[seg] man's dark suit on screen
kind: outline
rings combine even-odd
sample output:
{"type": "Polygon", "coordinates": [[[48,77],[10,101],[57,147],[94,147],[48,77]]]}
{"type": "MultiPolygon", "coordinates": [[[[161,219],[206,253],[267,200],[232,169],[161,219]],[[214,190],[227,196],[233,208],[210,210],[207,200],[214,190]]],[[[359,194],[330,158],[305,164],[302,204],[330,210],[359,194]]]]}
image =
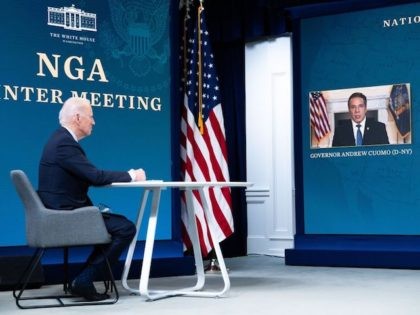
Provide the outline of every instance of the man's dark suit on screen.
{"type": "MultiPolygon", "coordinates": [[[[389,142],[386,130],[385,124],[375,121],[366,120],[366,122],[363,137],[362,145],[372,145],[389,144],[389,142]]],[[[335,129],[332,146],[334,147],[341,146],[356,146],[351,119],[344,121],[338,126],[335,129]]]]}

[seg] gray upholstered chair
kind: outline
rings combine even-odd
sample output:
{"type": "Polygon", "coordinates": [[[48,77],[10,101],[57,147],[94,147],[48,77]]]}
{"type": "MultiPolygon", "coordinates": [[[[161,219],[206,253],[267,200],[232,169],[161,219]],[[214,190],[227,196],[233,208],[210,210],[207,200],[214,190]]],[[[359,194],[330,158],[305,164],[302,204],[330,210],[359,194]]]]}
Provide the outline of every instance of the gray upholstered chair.
{"type": "Polygon", "coordinates": [[[10,174],[17,192],[24,206],[25,212],[26,233],[27,245],[36,249],[28,266],[21,276],[19,281],[13,292],[18,308],[32,308],[88,305],[95,304],[112,304],[117,302],[119,297],[112,272],[108,260],[106,260],[108,269],[109,282],[106,282],[105,290],[111,289],[114,293],[112,299],[99,302],[74,302],[74,297],[68,291],[69,286],[67,270],[68,258],[68,247],[102,244],[109,243],[111,240],[104,223],[102,216],[97,207],[85,207],[76,209],[71,211],[67,211],[48,209],[44,206],[25,173],[20,170],[12,170],[10,174]],[[22,296],[36,267],[40,262],[45,250],[51,248],[64,248],[64,294],[59,295],[39,296],[22,296]],[[38,300],[40,299],[53,299],[57,302],[53,304],[34,304],[20,303],[25,300],[38,300]],[[72,298],[73,302],[71,302],[63,298],[72,298]]]}

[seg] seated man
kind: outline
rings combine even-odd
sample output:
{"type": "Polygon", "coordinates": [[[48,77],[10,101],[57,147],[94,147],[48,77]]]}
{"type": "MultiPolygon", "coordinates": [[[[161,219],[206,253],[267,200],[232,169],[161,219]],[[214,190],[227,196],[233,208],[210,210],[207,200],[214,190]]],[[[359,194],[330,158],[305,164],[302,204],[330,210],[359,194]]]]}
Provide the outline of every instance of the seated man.
{"type": "MultiPolygon", "coordinates": [[[[92,109],[89,102],[85,99],[72,97],[63,104],[59,114],[59,120],[61,127],[54,132],[44,147],[39,166],[39,174],[38,193],[42,201],[47,208],[71,211],[76,208],[93,205],[87,193],[89,186],[99,186],[117,182],[141,181],[146,179],[145,172],[141,169],[132,169],[128,171],[107,171],[96,168],[88,159],[79,143],[81,139],[91,134],[94,121],[92,109]]],[[[135,225],[123,216],[110,213],[103,214],[104,221],[112,240],[109,244],[101,245],[111,264],[117,263],[120,255],[128,246],[134,237],[136,230],[135,225]]],[[[93,283],[105,266],[105,260],[99,248],[95,248],[88,260],[85,267],[72,283],[71,288],[72,293],[80,296],[90,301],[100,301],[110,297],[106,294],[99,294],[96,290],[93,283]]]]}
{"type": "Polygon", "coordinates": [[[388,136],[386,131],[386,127],[383,123],[375,121],[369,121],[366,119],[367,105],[367,100],[365,95],[359,92],[356,92],[351,95],[348,100],[348,109],[352,120],[343,121],[345,122],[341,125],[337,126],[335,129],[332,145],[333,147],[342,146],[353,146],[383,144],[389,144],[388,136]]]}

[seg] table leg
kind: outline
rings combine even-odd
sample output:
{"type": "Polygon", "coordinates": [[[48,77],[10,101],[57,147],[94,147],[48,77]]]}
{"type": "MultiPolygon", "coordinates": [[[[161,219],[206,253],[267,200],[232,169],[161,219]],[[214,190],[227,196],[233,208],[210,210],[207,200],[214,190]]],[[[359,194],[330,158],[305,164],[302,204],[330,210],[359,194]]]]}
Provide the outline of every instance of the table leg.
{"type": "Polygon", "coordinates": [[[210,211],[209,206],[206,200],[204,192],[204,187],[199,190],[205,213],[206,217],[208,221],[210,221],[209,227],[210,233],[213,243],[214,248],[219,265],[222,275],[224,282],[224,286],[223,290],[218,293],[218,297],[224,295],[230,288],[230,281],[227,270],[224,260],[223,255],[221,251],[218,238],[216,239],[215,233],[212,227],[217,225],[216,220],[212,211],[210,211]]]}
{"type": "Polygon", "coordinates": [[[142,267],[139,286],[139,290],[140,294],[145,296],[150,299],[150,295],[148,285],[150,274],[150,270],[152,258],[154,242],[156,230],[157,221],[159,206],[161,192],[161,188],[153,188],[153,195],[150,215],[149,217],[146,238],[142,267]]]}
{"type": "MultiPolygon", "coordinates": [[[[186,293],[185,295],[191,296],[212,297],[219,297],[224,295],[230,288],[230,281],[227,270],[222,253],[220,247],[219,242],[215,236],[213,228],[217,224],[213,214],[210,210],[207,201],[203,187],[198,190],[200,194],[200,198],[204,209],[204,213],[206,218],[209,223],[208,226],[213,245],[219,265],[224,283],[223,289],[219,291],[209,292],[196,292],[186,293]]],[[[203,261],[200,255],[200,259],[195,259],[197,264],[199,260],[202,267],[203,261]]]]}
{"type": "MultiPolygon", "coordinates": [[[[230,288],[230,282],[219,243],[212,228],[212,224],[215,224],[215,219],[209,208],[204,195],[204,190],[195,188],[191,189],[185,188],[188,218],[188,226],[187,228],[192,242],[197,274],[197,281],[195,286],[173,290],[146,291],[145,294],[149,300],[155,300],[175,296],[213,297],[219,297],[224,295],[230,288]],[[218,259],[224,283],[222,290],[218,291],[199,291],[204,287],[205,281],[205,276],[202,256],[198,236],[194,207],[193,189],[198,190],[199,191],[206,218],[210,222],[209,227],[217,259],[218,259]]],[[[145,276],[144,278],[142,273],[141,281],[147,281],[145,276]]]]}
{"type": "MultiPolygon", "coordinates": [[[[193,192],[190,188],[185,190],[186,196],[186,202],[188,218],[188,232],[192,243],[197,275],[197,281],[195,286],[190,288],[191,291],[195,291],[200,290],[204,287],[205,282],[205,278],[204,267],[200,245],[199,241],[199,237],[197,228],[195,212],[194,209],[193,192]]],[[[188,289],[184,289],[185,291],[189,291],[188,289]]]]}
{"type": "Polygon", "coordinates": [[[142,200],[140,205],[136,222],[136,233],[129,247],[125,262],[124,268],[121,280],[124,288],[133,293],[139,293],[139,290],[131,288],[128,284],[127,281],[135,249],[137,242],[137,240],[141,225],[142,222],[149,193],[149,189],[145,189],[143,193],[142,200]]]}
{"type": "Polygon", "coordinates": [[[135,238],[131,244],[128,251],[122,278],[122,283],[125,288],[130,291],[145,296],[149,300],[155,300],[168,297],[181,295],[186,296],[209,297],[219,297],[225,295],[230,288],[230,281],[222,253],[213,227],[217,224],[213,214],[210,210],[205,194],[204,188],[185,188],[188,222],[187,228],[192,242],[195,262],[196,266],[197,280],[195,285],[190,287],[173,290],[149,290],[149,280],[158,215],[160,198],[162,187],[145,189],[136,223],[137,230],[135,238]],[[199,192],[206,219],[209,224],[209,231],[221,271],[224,285],[220,291],[201,291],[205,283],[205,275],[196,222],[194,207],[194,199],[193,192],[194,190],[199,192]],[[153,193],[151,210],[148,222],[143,260],[138,290],[128,287],[127,280],[137,240],[137,236],[140,228],[150,189],[153,193]]]}
{"type": "MultiPolygon", "coordinates": [[[[188,227],[187,227],[192,242],[197,271],[197,281],[194,286],[173,290],[149,290],[147,286],[149,277],[150,263],[149,259],[150,255],[145,252],[140,283],[140,289],[141,295],[147,296],[148,300],[156,300],[168,297],[183,295],[199,290],[203,288],[205,279],[203,263],[199,241],[193,204],[193,198],[191,189],[186,189],[186,199],[188,222],[188,227]]],[[[153,229],[153,224],[149,224],[147,240],[150,234],[150,246],[153,247],[154,235],[148,233],[151,226],[153,229]]]]}

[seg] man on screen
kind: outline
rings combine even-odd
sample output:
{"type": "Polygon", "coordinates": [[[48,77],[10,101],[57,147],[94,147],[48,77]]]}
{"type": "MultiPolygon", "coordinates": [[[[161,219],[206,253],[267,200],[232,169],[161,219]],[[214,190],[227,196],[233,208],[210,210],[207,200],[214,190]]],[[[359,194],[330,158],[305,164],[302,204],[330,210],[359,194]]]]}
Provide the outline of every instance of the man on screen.
{"type": "Polygon", "coordinates": [[[343,121],[341,125],[336,126],[332,144],[333,147],[342,146],[351,146],[389,144],[389,142],[386,130],[385,124],[375,121],[366,120],[367,104],[367,100],[365,95],[359,92],[355,92],[348,98],[348,108],[351,118],[350,120],[343,121]]]}

